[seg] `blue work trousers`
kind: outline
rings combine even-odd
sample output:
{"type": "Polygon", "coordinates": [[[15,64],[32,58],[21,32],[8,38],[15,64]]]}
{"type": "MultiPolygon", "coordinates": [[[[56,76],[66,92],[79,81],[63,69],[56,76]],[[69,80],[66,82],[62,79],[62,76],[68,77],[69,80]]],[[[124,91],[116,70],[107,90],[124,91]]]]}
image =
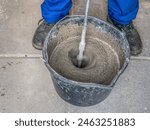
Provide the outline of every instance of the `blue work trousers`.
{"type": "MultiPolygon", "coordinates": [[[[108,0],[108,13],[109,17],[115,21],[120,24],[129,24],[134,18],[135,20],[139,7],[139,0],[108,0]]],[[[49,23],[55,23],[68,14],[72,6],[72,4],[71,0],[44,0],[44,1],[41,6],[42,16],[48,24],[49,23]]]]}

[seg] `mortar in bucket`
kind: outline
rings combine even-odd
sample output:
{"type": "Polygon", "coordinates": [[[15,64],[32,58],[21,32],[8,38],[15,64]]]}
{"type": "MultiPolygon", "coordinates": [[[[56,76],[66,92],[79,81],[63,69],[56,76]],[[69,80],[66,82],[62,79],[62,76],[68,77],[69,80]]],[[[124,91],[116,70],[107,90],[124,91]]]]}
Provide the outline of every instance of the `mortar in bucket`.
{"type": "Polygon", "coordinates": [[[82,27],[83,26],[84,16],[80,15],[74,15],[72,16],[67,16],[63,19],[58,22],[50,31],[47,36],[44,43],[43,53],[43,57],[46,66],[50,72],[55,88],[59,96],[66,101],[74,105],[81,106],[90,106],[99,103],[105,99],[109,95],[115,84],[120,75],[123,73],[129,62],[130,56],[130,52],[129,45],[123,33],[117,29],[112,25],[94,17],[88,16],[88,25],[86,41],[87,44],[85,54],[87,57],[87,59],[82,67],[83,68],[78,68],[75,64],[74,59],[78,53],[78,47],[80,39],[82,27]]]}

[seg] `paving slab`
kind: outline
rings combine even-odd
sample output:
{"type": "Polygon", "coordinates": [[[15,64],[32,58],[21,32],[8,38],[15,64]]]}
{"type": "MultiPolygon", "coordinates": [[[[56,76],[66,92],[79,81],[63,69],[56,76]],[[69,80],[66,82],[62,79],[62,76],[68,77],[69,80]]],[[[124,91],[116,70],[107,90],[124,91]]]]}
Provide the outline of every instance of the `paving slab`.
{"type": "Polygon", "coordinates": [[[137,18],[135,22],[135,24],[141,36],[141,37],[143,44],[143,51],[141,55],[141,56],[145,56],[150,57],[150,50],[149,52],[150,48],[150,0],[142,0],[140,4],[140,8],[137,18]]]}
{"type": "Polygon", "coordinates": [[[40,5],[42,1],[43,0],[24,0],[26,1],[20,0],[12,0],[10,1],[6,0],[0,0],[0,54],[13,54],[28,53],[33,54],[31,53],[37,54],[40,52],[36,50],[32,47],[32,39],[34,32],[37,27],[37,22],[38,24],[39,19],[41,19],[40,5]]]}
{"type": "Polygon", "coordinates": [[[9,58],[7,59],[0,59],[0,112],[58,112],[56,113],[62,112],[66,112],[67,108],[66,110],[67,103],[65,102],[60,98],[59,97],[54,89],[50,75],[41,59],[13,59],[9,58]]]}
{"type": "Polygon", "coordinates": [[[79,107],[71,105],[62,100],[58,95],[55,90],[52,81],[50,77],[49,72],[45,66],[40,59],[25,59],[19,58],[15,59],[7,58],[1,58],[0,61],[0,112],[59,112],[99,112],[150,112],[150,101],[149,103],[150,95],[150,60],[131,60],[130,64],[124,73],[119,79],[116,85],[111,93],[107,99],[97,105],[90,107],[79,107]]]}
{"type": "MultiPolygon", "coordinates": [[[[100,0],[102,1],[96,0],[91,0],[90,2],[89,15],[92,16],[105,20],[106,20],[107,14],[107,0],[100,0]]],[[[85,14],[85,10],[86,6],[85,7],[86,0],[72,0],[74,5],[72,9],[71,13],[77,15],[83,15],[85,14]]]]}

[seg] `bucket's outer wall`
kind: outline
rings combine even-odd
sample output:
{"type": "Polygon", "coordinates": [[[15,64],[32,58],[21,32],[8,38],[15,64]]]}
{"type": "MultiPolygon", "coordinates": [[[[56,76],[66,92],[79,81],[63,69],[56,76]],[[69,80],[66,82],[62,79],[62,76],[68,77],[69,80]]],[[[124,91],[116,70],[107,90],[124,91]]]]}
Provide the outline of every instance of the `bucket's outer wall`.
{"type": "Polygon", "coordinates": [[[110,87],[109,89],[103,88],[94,87],[90,86],[88,87],[84,87],[79,84],[71,84],[64,81],[66,80],[62,80],[57,76],[53,74],[52,75],[51,74],[52,80],[54,84],[54,86],[57,92],[61,98],[70,103],[74,105],[81,106],[89,106],[94,105],[104,100],[110,93],[112,89],[110,87]]]}

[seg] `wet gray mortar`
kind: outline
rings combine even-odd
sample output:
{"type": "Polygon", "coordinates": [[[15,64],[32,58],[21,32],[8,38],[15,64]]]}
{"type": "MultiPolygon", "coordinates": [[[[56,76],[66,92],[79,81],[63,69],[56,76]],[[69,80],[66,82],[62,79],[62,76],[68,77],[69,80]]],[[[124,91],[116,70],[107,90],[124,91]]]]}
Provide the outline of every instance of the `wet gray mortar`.
{"type": "Polygon", "coordinates": [[[57,37],[53,38],[54,39],[48,42],[50,42],[48,48],[49,61],[48,61],[51,67],[58,73],[64,77],[71,80],[88,83],[92,83],[105,84],[105,85],[110,84],[118,72],[122,67],[124,59],[124,56],[123,51],[115,39],[108,34],[101,33],[98,29],[96,29],[93,25],[89,24],[87,32],[87,35],[86,40],[87,44],[85,54],[88,58],[89,59],[88,64],[85,68],[79,68],[75,66],[72,62],[72,57],[69,56],[69,53],[73,51],[78,52],[78,48],[80,40],[81,33],[82,31],[82,27],[77,24],[69,24],[61,27],[59,30],[57,37]]]}

